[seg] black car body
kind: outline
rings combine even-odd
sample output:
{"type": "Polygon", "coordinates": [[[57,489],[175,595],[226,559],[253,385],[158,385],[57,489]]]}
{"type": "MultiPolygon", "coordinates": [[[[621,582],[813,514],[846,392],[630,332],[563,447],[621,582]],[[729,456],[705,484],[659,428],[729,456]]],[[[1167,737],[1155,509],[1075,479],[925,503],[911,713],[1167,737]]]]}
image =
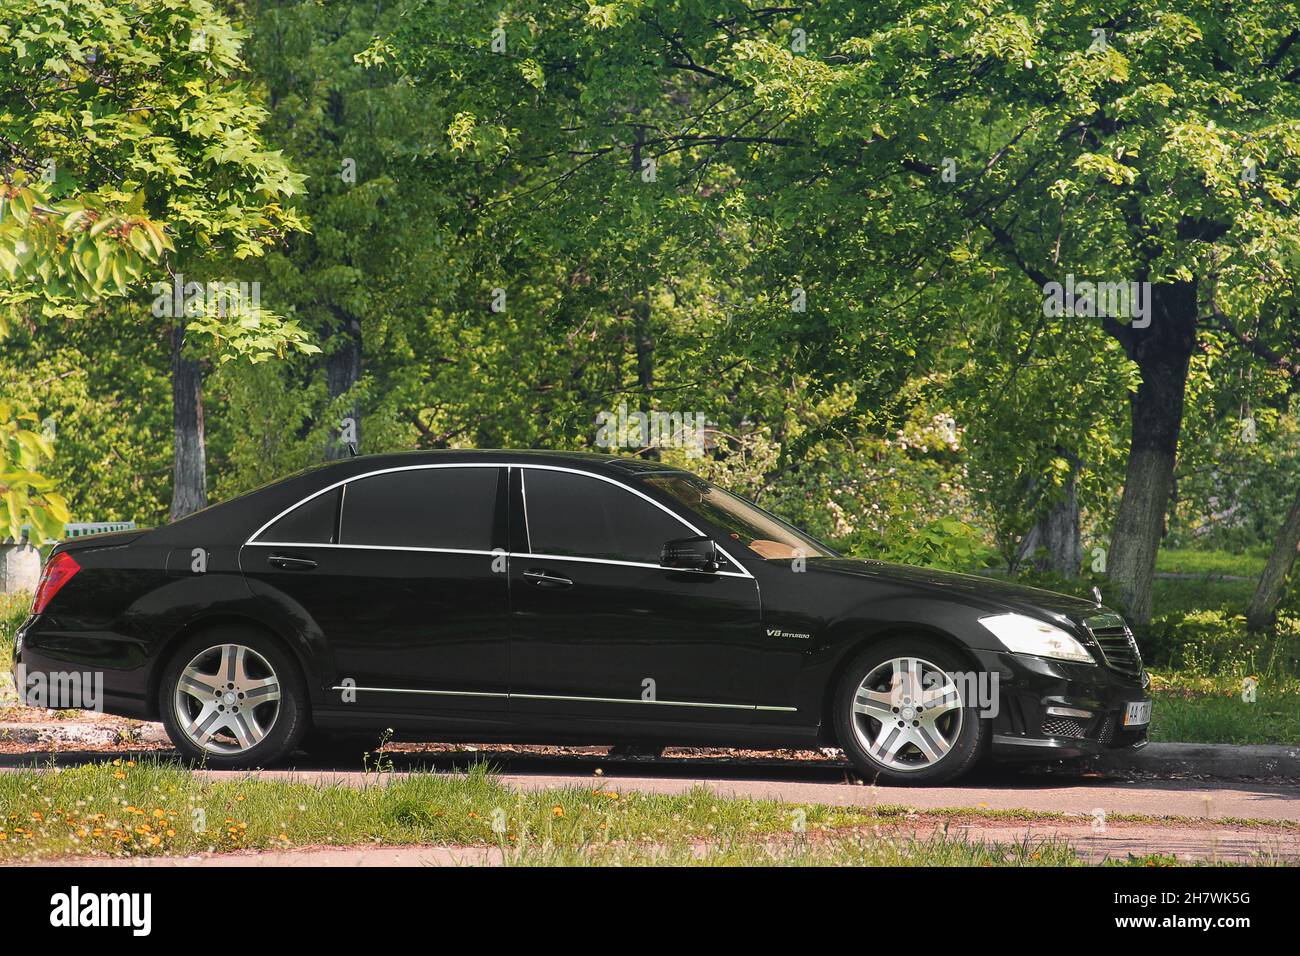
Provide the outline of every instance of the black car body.
{"type": "Polygon", "coordinates": [[[154,530],[110,534],[61,543],[50,557],[34,615],[21,627],[14,657],[25,673],[103,673],[103,710],[132,717],[163,720],[182,751],[217,765],[241,766],[279,760],[307,733],[393,730],[404,739],[782,747],[842,746],[866,774],[905,782],[950,779],[985,752],[1000,758],[1069,758],[1144,743],[1150,707],[1141,659],[1123,619],[1092,602],[978,577],[844,558],[741,500],[658,462],[587,454],[521,451],[440,451],[359,457],[316,468],[154,530]],[[248,648],[251,678],[222,683],[237,647],[248,648]],[[229,719],[224,750],[204,746],[201,726],[229,719]],[[1011,642],[1075,656],[1074,660],[1012,650],[993,625],[1012,627],[1011,642]],[[262,715],[248,724],[250,747],[227,706],[262,715]],[[258,705],[255,687],[273,687],[277,702],[258,705]],[[959,702],[947,691],[960,676],[966,682],[959,702]]]}

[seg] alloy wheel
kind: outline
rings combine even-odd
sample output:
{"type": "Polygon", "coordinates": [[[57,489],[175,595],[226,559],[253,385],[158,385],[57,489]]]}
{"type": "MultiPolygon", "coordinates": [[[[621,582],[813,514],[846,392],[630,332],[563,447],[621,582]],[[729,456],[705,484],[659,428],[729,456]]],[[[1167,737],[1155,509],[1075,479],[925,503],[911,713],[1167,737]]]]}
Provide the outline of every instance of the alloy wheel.
{"type": "Polygon", "coordinates": [[[212,754],[235,754],[247,751],[262,741],[275,725],[280,713],[280,679],[266,658],[252,648],[239,644],[222,644],[210,647],[195,655],[180,673],[174,695],[175,713],[180,729],[193,744],[212,754]]]}
{"type": "Polygon", "coordinates": [[[916,657],[898,657],[881,663],[868,673],[854,693],[852,724],[860,746],[877,762],[894,770],[914,771],[933,766],[946,757],[960,737],[963,719],[963,706],[960,692],[952,676],[932,662],[916,657]]]}

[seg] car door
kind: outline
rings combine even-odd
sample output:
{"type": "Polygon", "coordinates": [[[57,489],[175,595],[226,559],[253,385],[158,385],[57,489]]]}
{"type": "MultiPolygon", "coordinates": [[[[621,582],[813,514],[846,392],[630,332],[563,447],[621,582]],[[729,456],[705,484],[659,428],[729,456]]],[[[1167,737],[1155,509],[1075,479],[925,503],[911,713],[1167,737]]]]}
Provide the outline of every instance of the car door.
{"type": "Polygon", "coordinates": [[[505,712],[508,687],[508,585],[505,572],[505,468],[439,465],[395,469],[354,478],[299,505],[250,541],[240,559],[252,589],[296,608],[289,613],[320,643],[333,666],[326,670],[328,697],[369,710],[421,712],[505,712]]]}
{"type": "Polygon", "coordinates": [[[565,714],[619,720],[750,722],[756,706],[769,704],[777,692],[769,648],[763,644],[757,583],[747,571],[734,562],[716,573],[678,571],[659,566],[659,554],[665,541],[699,534],[697,529],[654,500],[610,478],[561,468],[529,466],[516,470],[518,506],[524,513],[523,534],[511,556],[511,714],[565,714]]]}

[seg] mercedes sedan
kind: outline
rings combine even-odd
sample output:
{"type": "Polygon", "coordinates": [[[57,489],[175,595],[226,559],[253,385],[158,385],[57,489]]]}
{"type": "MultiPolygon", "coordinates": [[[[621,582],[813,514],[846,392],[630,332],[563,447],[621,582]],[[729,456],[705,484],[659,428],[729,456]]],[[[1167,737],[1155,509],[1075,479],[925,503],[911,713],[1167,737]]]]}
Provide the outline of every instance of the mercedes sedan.
{"type": "Polygon", "coordinates": [[[183,756],[216,767],[255,767],[283,761],[298,747],[336,735],[393,730],[397,738],[532,743],[781,748],[839,747],[868,781],[930,784],[955,779],[987,754],[996,759],[1057,759],[1144,745],[1151,709],[1141,657],[1123,618],[1096,602],[973,576],[846,558],[755,505],[689,473],[649,460],[554,452],[436,451],[353,458],[310,470],[155,530],[107,534],[61,543],[47,562],[30,617],[16,634],[14,677],[29,702],[39,684],[42,707],[93,707],[124,716],[161,720],[183,756]]]}

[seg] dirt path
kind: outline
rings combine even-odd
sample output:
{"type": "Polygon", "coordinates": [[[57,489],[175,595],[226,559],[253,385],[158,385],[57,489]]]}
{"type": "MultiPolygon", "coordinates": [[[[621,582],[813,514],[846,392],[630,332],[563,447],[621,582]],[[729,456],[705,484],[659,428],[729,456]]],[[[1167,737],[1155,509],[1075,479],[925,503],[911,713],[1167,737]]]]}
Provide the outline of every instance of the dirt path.
{"type": "MultiPolygon", "coordinates": [[[[1250,863],[1265,862],[1300,862],[1300,832],[1258,828],[1206,827],[1109,824],[1103,832],[1094,832],[1090,824],[1014,823],[970,820],[951,824],[928,822],[923,825],[887,827],[879,831],[894,837],[928,840],[941,833],[952,839],[1005,844],[1055,840],[1066,841],[1085,860],[1094,863],[1156,853],[1186,862],[1250,863]]],[[[260,851],[122,860],[75,858],[60,862],[66,866],[163,867],[289,867],[498,866],[509,861],[500,848],[481,846],[366,846],[358,847],[311,847],[279,851],[260,851]]],[[[706,851],[707,843],[695,845],[697,854],[706,851]]]]}

